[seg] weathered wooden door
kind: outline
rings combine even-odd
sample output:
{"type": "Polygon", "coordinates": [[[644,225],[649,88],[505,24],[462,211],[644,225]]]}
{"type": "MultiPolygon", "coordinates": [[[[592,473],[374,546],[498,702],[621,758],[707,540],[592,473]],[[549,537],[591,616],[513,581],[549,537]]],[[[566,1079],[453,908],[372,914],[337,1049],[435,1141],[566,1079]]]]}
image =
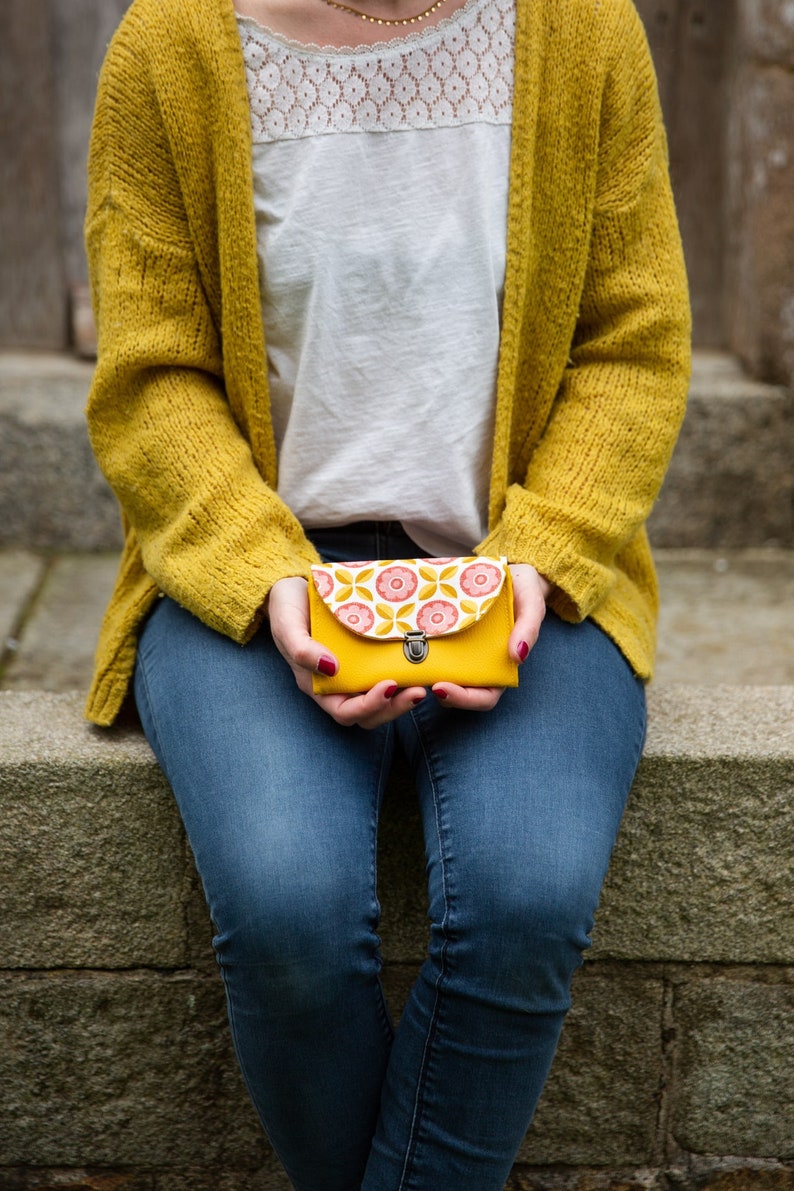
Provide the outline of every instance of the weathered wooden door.
{"type": "Polygon", "coordinates": [[[734,0],[635,0],[647,31],[656,66],[668,133],[672,176],[690,278],[696,341],[700,346],[723,346],[726,339],[724,297],[726,156],[730,59],[733,38],[734,0]]]}

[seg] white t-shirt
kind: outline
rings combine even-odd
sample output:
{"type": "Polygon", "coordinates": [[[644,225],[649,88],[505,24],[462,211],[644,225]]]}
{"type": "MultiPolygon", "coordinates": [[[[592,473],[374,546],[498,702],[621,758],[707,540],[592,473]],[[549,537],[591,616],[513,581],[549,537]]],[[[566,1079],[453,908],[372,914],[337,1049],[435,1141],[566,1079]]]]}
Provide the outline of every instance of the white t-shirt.
{"type": "Polygon", "coordinates": [[[254,183],[262,299],[274,425],[279,456],[278,492],[307,528],[330,527],[365,519],[396,520],[430,554],[466,553],[485,536],[504,272],[513,80],[514,0],[472,0],[438,25],[373,46],[343,49],[297,45],[245,18],[239,19],[251,107],[254,183]]]}

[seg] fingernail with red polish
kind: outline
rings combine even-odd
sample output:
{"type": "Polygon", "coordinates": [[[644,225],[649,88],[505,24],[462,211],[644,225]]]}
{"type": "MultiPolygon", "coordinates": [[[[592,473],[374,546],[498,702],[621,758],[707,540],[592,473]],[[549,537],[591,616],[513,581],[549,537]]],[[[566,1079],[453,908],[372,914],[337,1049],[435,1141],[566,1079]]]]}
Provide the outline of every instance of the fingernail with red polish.
{"type": "Polygon", "coordinates": [[[336,672],[336,664],[330,657],[322,656],[317,663],[317,670],[322,674],[326,676],[333,676],[336,672]]]}
{"type": "Polygon", "coordinates": [[[441,700],[446,700],[448,697],[448,692],[443,689],[435,689],[433,693],[434,693],[437,698],[441,700]]]}
{"type": "Polygon", "coordinates": [[[397,692],[398,688],[396,683],[390,685],[384,692],[386,699],[392,699],[397,692]]]}
{"type": "Polygon", "coordinates": [[[521,662],[525,661],[528,655],[529,651],[529,647],[526,641],[522,641],[518,643],[517,651],[521,662]]]}
{"type": "Polygon", "coordinates": [[[423,702],[426,696],[422,694],[422,696],[415,697],[412,701],[413,705],[415,706],[423,702]]]}

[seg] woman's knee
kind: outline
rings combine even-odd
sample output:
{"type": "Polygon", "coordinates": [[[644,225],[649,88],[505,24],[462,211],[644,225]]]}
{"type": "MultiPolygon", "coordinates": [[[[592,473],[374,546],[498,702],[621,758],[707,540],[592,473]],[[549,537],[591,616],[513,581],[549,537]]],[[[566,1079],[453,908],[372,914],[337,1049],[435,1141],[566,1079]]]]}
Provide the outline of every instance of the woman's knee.
{"type": "Polygon", "coordinates": [[[225,977],[255,985],[268,1002],[284,1013],[311,1012],[339,997],[352,985],[376,976],[379,964],[374,904],[365,895],[357,899],[351,894],[349,878],[317,882],[297,873],[296,879],[274,880],[273,873],[256,882],[239,883],[225,894],[222,908],[214,913],[217,931],[213,944],[225,977]]]}
{"type": "MultiPolygon", "coordinates": [[[[458,897],[447,915],[444,929],[432,932],[436,940],[443,943],[445,954],[443,961],[452,979],[461,981],[461,989],[533,1012],[556,1011],[567,1006],[571,979],[587,948],[597,899],[597,886],[574,871],[557,870],[543,875],[525,869],[509,874],[503,869],[489,882],[480,881],[465,898],[458,897]]],[[[440,959],[440,947],[435,956],[440,959]]]]}

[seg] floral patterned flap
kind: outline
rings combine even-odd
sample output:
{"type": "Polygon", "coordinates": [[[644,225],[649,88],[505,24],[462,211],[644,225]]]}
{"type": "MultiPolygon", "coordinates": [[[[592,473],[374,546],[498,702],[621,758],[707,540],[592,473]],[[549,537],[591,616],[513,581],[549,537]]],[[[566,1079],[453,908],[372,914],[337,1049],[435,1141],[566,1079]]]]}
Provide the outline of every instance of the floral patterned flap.
{"type": "Polygon", "coordinates": [[[316,565],[311,568],[316,590],[333,615],[356,634],[375,639],[402,639],[406,632],[421,631],[428,637],[459,632],[481,618],[503,589],[506,575],[506,560],[472,556],[459,558],[404,559],[316,565]]]}

